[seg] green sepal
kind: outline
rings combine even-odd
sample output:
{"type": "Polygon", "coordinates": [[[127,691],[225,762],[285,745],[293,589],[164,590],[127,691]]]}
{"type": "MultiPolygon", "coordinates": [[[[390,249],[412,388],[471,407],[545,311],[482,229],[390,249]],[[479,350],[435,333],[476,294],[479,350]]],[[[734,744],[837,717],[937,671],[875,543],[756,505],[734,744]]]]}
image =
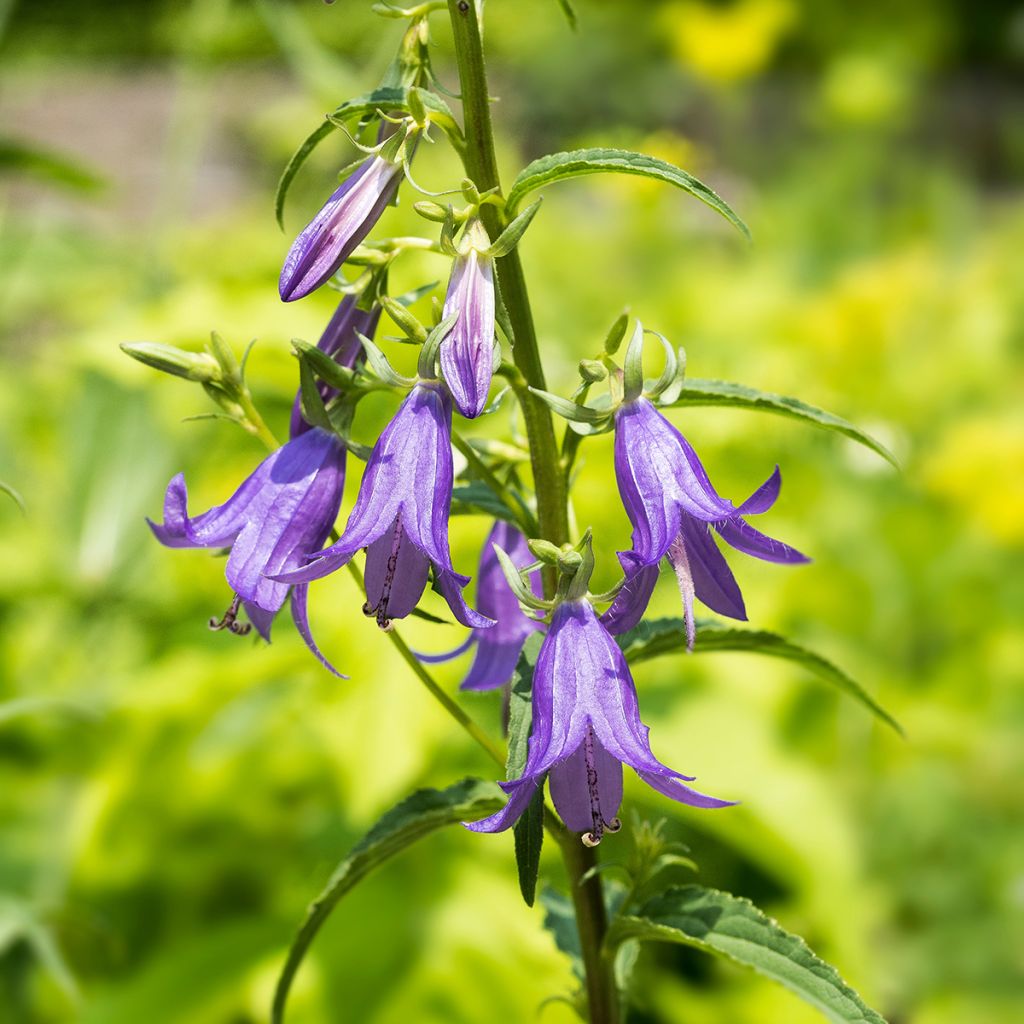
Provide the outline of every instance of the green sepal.
{"type": "Polygon", "coordinates": [[[749,239],[750,233],[746,225],[724,200],[707,186],[685,171],[657,158],[625,150],[606,148],[592,148],[547,155],[532,162],[519,173],[507,197],[506,208],[513,215],[520,201],[532,191],[558,181],[595,173],[610,172],[642,176],[662,181],[680,188],[715,210],[736,227],[749,239]]]}
{"type": "Polygon", "coordinates": [[[367,362],[373,372],[382,382],[390,387],[408,389],[414,387],[416,380],[397,373],[391,366],[383,352],[372,340],[361,334],[357,334],[366,354],[367,362]]]}
{"type": "Polygon", "coordinates": [[[642,357],[644,330],[641,322],[637,320],[633,333],[627,346],[623,367],[623,397],[626,402],[631,402],[639,398],[643,391],[644,380],[643,375],[643,361],[642,357]]]}
{"type": "MultiPolygon", "coordinates": [[[[712,619],[698,619],[696,623],[696,639],[692,653],[746,652],[784,659],[798,664],[855,699],[902,736],[904,732],[898,721],[875,701],[861,686],[841,669],[820,655],[773,632],[732,627],[712,619]]],[[[683,653],[687,650],[684,621],[680,618],[662,618],[644,621],[616,639],[628,661],[634,663],[667,654],[683,653]]]]}
{"type": "Polygon", "coordinates": [[[611,326],[605,339],[604,344],[604,350],[607,355],[611,356],[615,355],[625,337],[630,313],[628,307],[618,316],[611,326]]]}
{"type": "Polygon", "coordinates": [[[458,319],[458,314],[453,314],[443,320],[431,329],[425,339],[419,354],[417,371],[420,378],[426,380],[432,380],[437,379],[436,368],[437,353],[440,346],[454,326],[458,319]]]}
{"type": "MultiPolygon", "coordinates": [[[[511,780],[521,777],[528,757],[528,740],[532,719],[532,706],[531,699],[533,674],[542,641],[539,634],[535,633],[526,640],[519,658],[510,688],[509,705],[508,751],[506,765],[506,778],[511,780]]],[[[514,842],[520,891],[527,905],[533,907],[543,838],[544,801],[542,781],[538,786],[526,810],[514,827],[514,842]]]]}
{"type": "Polygon", "coordinates": [[[496,259],[505,256],[515,248],[532,221],[542,202],[538,199],[512,220],[508,225],[492,243],[486,251],[486,255],[496,259]]]}
{"type": "Polygon", "coordinates": [[[729,381],[689,378],[682,385],[675,400],[658,403],[662,407],[710,406],[733,407],[765,412],[790,417],[823,429],[838,432],[872,450],[899,470],[899,464],[894,454],[882,443],[846,420],[794,398],[763,391],[729,381]]]}
{"type": "Polygon", "coordinates": [[[556,602],[575,601],[588,597],[589,585],[595,565],[592,543],[592,530],[588,527],[579,541],[571,547],[563,546],[558,559],[559,580],[556,595],[556,602]]]}
{"type": "Polygon", "coordinates": [[[299,358],[301,414],[304,420],[312,427],[318,427],[332,434],[334,429],[316,383],[315,377],[309,361],[299,358]]]}
{"type": "Polygon", "coordinates": [[[503,806],[505,798],[495,784],[468,777],[442,790],[430,789],[419,790],[384,814],[374,826],[337,867],[321,894],[314,900],[292,944],[275,989],[271,1013],[272,1024],[282,1024],[287,997],[293,980],[314,937],[343,896],[374,869],[419,839],[442,827],[481,818],[503,806]]]}
{"type": "Polygon", "coordinates": [[[408,309],[395,299],[389,296],[381,296],[379,300],[381,306],[406,336],[409,340],[421,345],[427,341],[428,331],[408,309]]]}
{"type": "Polygon", "coordinates": [[[139,342],[135,343],[123,343],[119,346],[123,352],[140,362],[154,369],[188,380],[203,383],[218,384],[222,378],[222,370],[217,360],[207,352],[191,352],[165,344],[150,342],[139,342]]]}
{"type": "Polygon", "coordinates": [[[538,598],[523,577],[523,572],[516,567],[507,553],[496,543],[493,548],[498,559],[500,567],[510,588],[522,606],[535,610],[546,610],[554,606],[552,602],[538,598]]]}
{"type": "Polygon", "coordinates": [[[312,371],[325,383],[339,391],[367,390],[366,382],[352,369],[342,366],[317,346],[296,337],[291,343],[294,351],[301,364],[308,363],[312,371]]]}
{"type": "Polygon", "coordinates": [[[546,404],[555,412],[574,426],[578,424],[590,428],[586,433],[600,433],[610,428],[612,419],[607,411],[601,411],[584,405],[578,404],[567,399],[533,387],[528,387],[529,391],[546,404]]]}
{"type": "Polygon", "coordinates": [[[611,951],[630,939],[665,942],[686,945],[746,966],[779,983],[819,1010],[834,1024],[886,1024],[881,1016],[869,1008],[833,967],[816,956],[801,938],[786,931],[748,900],[724,892],[695,885],[670,889],[653,897],[634,912],[617,918],[612,924],[606,939],[606,948],[611,951]]]}
{"type": "Polygon", "coordinates": [[[0,479],[0,492],[8,496],[18,507],[23,514],[26,510],[26,508],[24,500],[20,493],[12,486],[4,481],[0,479]]]}

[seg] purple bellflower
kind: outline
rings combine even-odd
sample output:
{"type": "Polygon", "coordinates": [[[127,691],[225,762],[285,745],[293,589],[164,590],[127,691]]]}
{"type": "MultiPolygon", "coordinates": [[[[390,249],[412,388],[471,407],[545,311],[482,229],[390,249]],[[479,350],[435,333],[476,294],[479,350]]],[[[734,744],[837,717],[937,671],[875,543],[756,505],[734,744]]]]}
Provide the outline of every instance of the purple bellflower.
{"type": "MultiPolygon", "coordinates": [[[[269,642],[271,623],[288,595],[289,586],[269,577],[305,564],[309,555],[321,549],[338,515],[344,485],[345,447],[337,436],[318,428],[307,428],[265,459],[226,502],[192,518],[187,513],[187,489],[182,473],[171,480],[165,495],[163,524],[147,521],[158,540],[168,547],[230,548],[225,575],[235,595],[228,610],[220,621],[211,619],[211,628],[246,634],[250,626],[237,621],[241,607],[260,634],[269,642]]],[[[318,650],[311,637],[307,615],[307,585],[298,585],[291,589],[291,607],[296,626],[309,647],[327,668],[338,674],[318,650]]]]}
{"type": "Polygon", "coordinates": [[[486,628],[494,622],[468,607],[461,592],[470,579],[454,571],[448,543],[448,524],[453,482],[453,463],[450,438],[452,410],[451,397],[439,382],[418,382],[381,435],[371,453],[351,515],[341,538],[306,566],[276,575],[278,581],[304,584],[327,575],[348,562],[359,549],[366,548],[365,580],[367,599],[363,612],[376,616],[379,626],[387,629],[392,619],[406,617],[416,606],[426,586],[429,568],[433,566],[435,585],[459,622],[472,628],[486,628]]]}
{"type": "Polygon", "coordinates": [[[291,301],[304,297],[331,278],[372,229],[387,206],[393,201],[403,176],[403,165],[378,154],[364,161],[334,192],[319,212],[298,236],[287,254],[280,277],[279,289],[282,300],[291,301]]]}
{"type": "Polygon", "coordinates": [[[731,547],[766,561],[791,564],[807,562],[807,556],[751,527],[744,517],[767,511],[776,501],[782,483],[779,468],[739,507],[718,495],[692,446],[645,396],[622,405],[615,414],[614,464],[620,495],[633,528],[631,551],[619,553],[627,581],[602,620],[614,634],[634,627],[643,615],[655,584],[660,560],[666,556],[678,579],[684,607],[689,647],[695,639],[694,598],[731,619],[746,619],[745,605],[737,582],[711,535],[711,526],[731,547]]]}
{"type": "MultiPolygon", "coordinates": [[[[365,351],[359,338],[360,334],[372,339],[376,331],[380,316],[380,307],[375,304],[369,312],[357,307],[357,296],[347,294],[341,301],[319,340],[317,347],[335,360],[342,367],[353,368],[365,359],[365,351]]],[[[290,436],[294,438],[311,427],[303,419],[301,411],[301,389],[296,395],[290,419],[290,436]]],[[[318,385],[319,394],[325,405],[337,394],[336,389],[321,381],[318,385]]]]}
{"type": "MultiPolygon", "coordinates": [[[[477,579],[477,607],[480,613],[494,619],[495,625],[487,629],[475,628],[466,642],[452,651],[436,655],[418,655],[426,664],[450,660],[466,652],[472,645],[476,644],[476,654],[472,665],[460,688],[464,690],[483,691],[499,688],[511,680],[523,645],[532,633],[543,628],[541,624],[524,613],[506,580],[494,549],[495,545],[502,548],[517,566],[522,567],[534,561],[523,534],[513,526],[498,520],[489,535],[482,551],[477,579]]],[[[536,572],[530,576],[531,589],[539,597],[543,595],[540,574],[536,572]]]]}
{"type": "Polygon", "coordinates": [[[499,784],[510,798],[502,811],[466,826],[476,832],[501,832],[515,823],[548,772],[552,799],[567,828],[583,834],[583,842],[596,846],[605,831],[616,831],[621,826],[616,816],[622,801],[622,764],[630,765],[644,782],[661,793],[681,803],[706,808],[729,806],[730,802],[706,796],[683,784],[694,779],[671,770],[655,758],[649,745],[648,730],[640,720],[634,683],[622,652],[586,599],[565,601],[556,608],[551,625],[540,650],[533,677],[532,724],[526,765],[520,778],[499,784]]]}
{"type": "Polygon", "coordinates": [[[460,414],[469,419],[479,416],[486,405],[493,372],[495,341],[495,292],[493,274],[493,261],[486,251],[491,242],[479,221],[474,219],[465,230],[461,250],[454,260],[443,311],[443,318],[458,317],[452,329],[440,346],[439,357],[442,372],[460,414]]]}

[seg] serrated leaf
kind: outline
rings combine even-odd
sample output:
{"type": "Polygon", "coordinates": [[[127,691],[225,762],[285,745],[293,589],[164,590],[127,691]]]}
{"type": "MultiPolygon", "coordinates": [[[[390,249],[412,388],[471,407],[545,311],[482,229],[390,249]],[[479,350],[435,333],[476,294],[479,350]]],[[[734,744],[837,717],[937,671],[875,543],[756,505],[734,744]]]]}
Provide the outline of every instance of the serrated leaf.
{"type": "MultiPolygon", "coordinates": [[[[528,753],[528,741],[532,719],[531,697],[533,672],[541,644],[541,637],[535,633],[528,638],[520,655],[510,691],[509,707],[508,751],[505,776],[509,779],[518,778],[524,769],[528,753]]],[[[536,790],[526,810],[514,827],[514,841],[520,891],[527,905],[533,907],[543,838],[544,798],[542,784],[536,790]]]]}
{"type": "Polygon", "coordinates": [[[519,173],[508,195],[506,205],[509,214],[514,214],[521,200],[530,193],[551,183],[594,173],[622,173],[656,179],[680,188],[715,210],[749,238],[751,234],[745,223],[717,193],[685,171],[657,158],[630,151],[610,148],[591,148],[547,155],[532,162],[519,173]]]}
{"type": "Polygon", "coordinates": [[[271,1016],[272,1024],[281,1024],[291,983],[316,933],[344,895],[372,870],[419,839],[442,827],[483,817],[503,806],[504,796],[495,784],[467,777],[443,790],[429,789],[419,790],[387,812],[383,816],[338,866],[324,890],[310,906],[308,913],[293,942],[275,990],[271,1016]]]}
{"type": "Polygon", "coordinates": [[[614,922],[607,941],[613,948],[628,939],[669,942],[690,946],[744,965],[781,984],[824,1014],[833,1024],[886,1024],[881,1016],[869,1008],[833,967],[816,956],[801,938],[786,931],[746,899],[712,889],[691,885],[668,890],[646,902],[636,914],[620,918],[614,922]]]}
{"type": "Polygon", "coordinates": [[[663,407],[702,406],[725,406],[772,413],[796,419],[824,429],[838,432],[876,452],[898,469],[899,464],[895,456],[880,442],[848,421],[797,399],[763,391],[733,382],[707,379],[687,379],[684,383],[679,397],[663,407]]]}
{"type": "MultiPolygon", "coordinates": [[[[842,670],[820,655],[773,632],[732,627],[716,621],[703,619],[697,621],[696,641],[693,648],[694,653],[724,652],[744,652],[786,659],[801,665],[823,680],[835,686],[861,703],[900,734],[905,735],[901,725],[855,681],[842,670]]],[[[684,621],[680,618],[662,618],[643,622],[617,638],[628,661],[634,663],[667,654],[684,652],[687,648],[684,621]]]]}

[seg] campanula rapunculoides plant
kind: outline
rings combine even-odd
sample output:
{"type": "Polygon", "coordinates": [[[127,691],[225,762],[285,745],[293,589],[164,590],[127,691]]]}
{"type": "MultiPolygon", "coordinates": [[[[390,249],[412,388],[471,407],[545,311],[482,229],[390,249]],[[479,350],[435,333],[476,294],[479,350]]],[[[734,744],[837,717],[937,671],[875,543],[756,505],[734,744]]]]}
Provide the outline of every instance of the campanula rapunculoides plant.
{"type": "MultiPolygon", "coordinates": [[[[321,287],[339,292],[338,306],[317,345],[294,341],[300,380],[284,445],[280,447],[251,399],[242,362],[216,334],[202,353],[152,343],[125,345],[130,355],[160,370],[199,383],[227,416],[264,442],[271,451],[223,504],[191,516],[182,473],[167,486],[162,523],[149,524],[163,545],[226,550],[230,606],[210,627],[270,639],[271,622],[290,594],[297,630],[325,666],[332,667],[310,636],[306,606],[315,581],[346,567],[366,594],[361,611],[383,629],[414,674],[502,771],[500,786],[476,777],[417,792],[387,813],[335,874],[299,932],[277,984],[271,1019],[283,1021],[289,987],[315,932],[355,878],[436,827],[465,824],[465,842],[500,842],[469,834],[513,831],[520,891],[532,907],[545,834],[562,855],[580,965],[578,991],[562,994],[591,1024],[618,1024],[629,1014],[636,940],[685,943],[748,965],[787,985],[835,1021],[882,1022],[833,969],[743,898],[697,885],[666,885],[659,865],[679,861],[657,827],[639,823],[625,887],[599,870],[598,848],[628,842],[624,764],[665,803],[724,815],[740,799],[754,799],[766,780],[751,777],[741,792],[711,797],[691,787],[691,757],[650,740],[630,662],[668,655],[681,689],[688,654],[735,648],[806,661],[891,723],[869,696],[822,659],[773,634],[697,617],[697,602],[732,620],[746,620],[748,611],[727,556],[728,549],[791,567],[808,559],[751,524],[774,506],[782,487],[779,467],[743,501],[722,496],[711,482],[718,469],[698,458],[703,421],[687,412],[683,437],[672,410],[719,404],[778,413],[841,432],[885,453],[867,434],[806,403],[725,381],[685,378],[683,351],[621,314],[595,354],[580,361],[577,383],[549,391],[518,247],[539,209],[523,201],[548,184],[595,173],[627,173],[668,183],[706,204],[745,235],[748,229],[723,198],[683,170],[638,152],[600,148],[551,153],[524,166],[508,186],[499,178],[482,41],[483,0],[432,0],[409,7],[373,4],[389,25],[404,23],[396,58],[375,90],[340,104],[297,150],[278,188],[279,220],[288,187],[311,149],[335,133],[362,153],[335,187],[322,181],[323,206],[287,249],[279,281],[281,300],[294,303],[321,287]],[[631,547],[619,552],[585,526],[586,506],[571,506],[577,455],[591,436],[613,433],[614,479],[606,482],[632,526],[631,547]],[[464,176],[428,193],[416,182],[411,161],[427,143],[449,144],[464,167],[464,176]],[[473,589],[451,557],[450,538],[467,513],[487,517],[489,529],[473,589]],[[410,615],[448,623],[437,630],[468,629],[453,652],[416,655],[395,626],[410,615]],[[525,430],[526,467],[510,444],[470,436],[475,422],[512,403],[525,430]],[[451,32],[461,99],[456,115],[429,62],[431,29],[451,32]],[[435,282],[400,296],[390,291],[391,266],[411,249],[438,260],[435,282]],[[392,396],[393,417],[370,448],[354,440],[360,401],[374,391],[392,396]],[[384,316],[418,352],[415,377],[398,374],[374,335],[384,316]],[[426,667],[472,650],[475,656],[461,689],[474,692],[463,707],[426,667]],[[663,565],[679,584],[683,614],[674,620],[645,617],[663,565]],[[424,235],[387,236],[390,204],[408,201],[424,221],[424,235]],[[467,711],[495,698],[501,701],[508,753],[467,711]],[[339,528],[347,456],[365,462],[357,496],[339,528]],[[622,567],[620,582],[604,593],[589,589],[597,561],[622,567]],[[664,366],[658,377],[644,377],[647,338],[661,343],[664,366]],[[428,583],[445,600],[452,623],[420,608],[428,583]]],[[[358,605],[329,611],[351,632],[358,605]]],[[[346,652],[327,634],[320,645],[341,666],[346,652]]],[[[626,301],[607,285],[609,309],[626,301]]]]}

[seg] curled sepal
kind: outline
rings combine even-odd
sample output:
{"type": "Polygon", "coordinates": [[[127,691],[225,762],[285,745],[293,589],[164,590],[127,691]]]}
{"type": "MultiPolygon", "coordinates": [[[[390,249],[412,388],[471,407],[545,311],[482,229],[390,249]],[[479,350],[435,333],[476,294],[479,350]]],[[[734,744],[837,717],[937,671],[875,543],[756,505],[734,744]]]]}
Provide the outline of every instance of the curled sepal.
{"type": "Polygon", "coordinates": [[[623,372],[623,392],[625,402],[633,402],[643,394],[653,400],[674,401],[682,389],[685,372],[685,351],[681,348],[678,354],[665,337],[658,332],[644,329],[639,320],[627,348],[623,372]],[[652,383],[646,383],[643,373],[643,339],[646,334],[654,336],[661,342],[665,353],[665,366],[660,376],[652,383]]]}
{"type": "Polygon", "coordinates": [[[428,331],[412,313],[400,302],[389,296],[381,296],[379,301],[381,306],[410,341],[420,345],[426,342],[428,335],[428,331]]]}
{"type": "Polygon", "coordinates": [[[301,415],[304,421],[311,427],[318,427],[332,434],[333,429],[324,400],[317,385],[311,365],[308,360],[299,358],[301,415]]]}
{"type": "Polygon", "coordinates": [[[499,564],[509,586],[522,606],[535,610],[550,610],[553,606],[553,602],[538,598],[532,591],[528,577],[535,566],[531,566],[522,571],[518,569],[510,556],[499,545],[495,544],[494,551],[498,559],[499,564]]]}
{"type": "Polygon", "coordinates": [[[529,391],[551,408],[555,412],[568,421],[573,430],[585,434],[595,434],[605,432],[612,427],[614,420],[611,410],[601,410],[577,403],[542,390],[530,387],[529,391]]]}
{"type": "Polygon", "coordinates": [[[595,565],[592,544],[592,532],[589,527],[575,546],[564,546],[559,555],[557,563],[559,578],[556,600],[560,602],[581,600],[587,596],[590,581],[595,565]]]}
{"type": "Polygon", "coordinates": [[[446,318],[439,323],[427,334],[419,355],[417,371],[420,378],[424,380],[438,380],[436,369],[438,350],[441,344],[452,330],[458,319],[458,315],[453,315],[446,318]]]}
{"type": "Polygon", "coordinates": [[[360,333],[358,336],[366,355],[367,362],[374,375],[389,387],[398,388],[411,388],[417,383],[414,379],[403,376],[393,369],[381,349],[370,339],[360,333]]]}
{"type": "Polygon", "coordinates": [[[625,337],[629,319],[630,312],[628,307],[618,316],[611,326],[605,339],[604,346],[605,353],[610,356],[615,355],[625,337]]]}
{"type": "Polygon", "coordinates": [[[511,221],[485,252],[492,258],[504,257],[514,249],[529,226],[540,206],[542,200],[537,200],[511,221]]]}

